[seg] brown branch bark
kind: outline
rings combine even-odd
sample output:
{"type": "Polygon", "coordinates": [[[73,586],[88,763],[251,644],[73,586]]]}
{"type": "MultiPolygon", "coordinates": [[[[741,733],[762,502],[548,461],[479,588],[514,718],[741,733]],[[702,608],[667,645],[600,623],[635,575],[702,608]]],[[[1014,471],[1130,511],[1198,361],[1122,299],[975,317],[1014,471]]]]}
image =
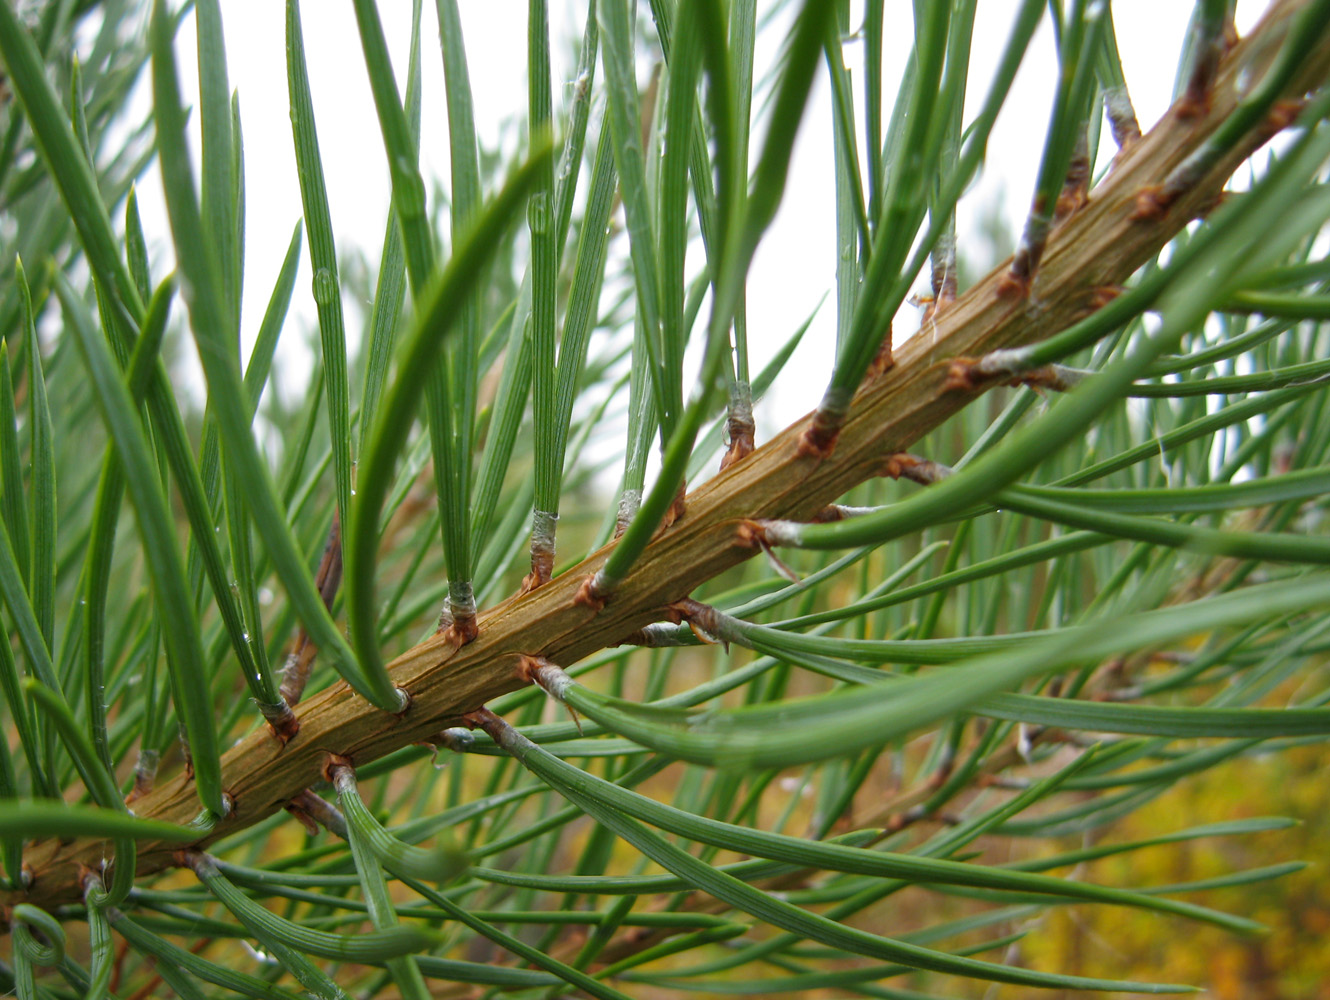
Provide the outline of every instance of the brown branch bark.
{"type": "MultiPolygon", "coordinates": [[[[573,600],[584,580],[604,563],[610,545],[548,584],[483,612],[477,640],[459,648],[440,635],[429,638],[391,663],[394,679],[413,699],[401,718],[379,711],[341,682],[298,705],[299,731],[285,746],[262,726],[223,755],[223,786],[234,799],[235,811],[195,846],[200,848],[269,816],[319,779],[329,752],[362,764],[429,736],[487,701],[523,685],[517,669],[523,655],[539,655],[566,666],[663,617],[665,607],[757,551],[739,542],[735,528],[743,518],[808,519],[853,486],[879,473],[883,457],[906,449],[977,395],[944,389],[950,359],[1038,341],[1063,329],[1095,308],[1097,290],[1122,284],[1186,224],[1210,206],[1237,165],[1270,137],[1262,127],[1154,218],[1134,218],[1138,192],[1162,181],[1232,110],[1239,96],[1239,76],[1258,81],[1300,5],[1294,0],[1276,2],[1252,34],[1223,56],[1208,111],[1185,119],[1174,108],[1148,134],[1125,150],[1105,181],[1090,191],[1088,201],[1054,230],[1028,300],[1001,299],[996,290],[1011,261],[1005,262],[935,317],[930,336],[914,338],[898,351],[895,365],[862,387],[833,452],[825,457],[798,455],[806,418],[688,494],[685,514],[657,537],[606,606],[598,610],[573,600]]],[[[35,879],[26,893],[0,893],[3,905],[25,900],[46,907],[79,900],[79,864],[97,867],[111,851],[104,842],[50,840],[31,846],[25,855],[35,879]]],[[[136,814],[185,824],[199,808],[191,781],[179,774],[134,803],[136,814]]],[[[1329,26],[1295,86],[1302,93],[1330,77],[1329,26]]],[[[176,846],[144,842],[137,862],[141,877],[171,867],[176,846]]]]}

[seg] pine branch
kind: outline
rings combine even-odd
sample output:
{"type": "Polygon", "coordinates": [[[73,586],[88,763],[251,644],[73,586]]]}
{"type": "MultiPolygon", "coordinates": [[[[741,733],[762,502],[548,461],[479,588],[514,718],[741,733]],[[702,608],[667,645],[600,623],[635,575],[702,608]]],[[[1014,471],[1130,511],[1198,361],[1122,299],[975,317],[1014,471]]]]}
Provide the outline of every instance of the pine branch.
{"type": "MultiPolygon", "coordinates": [[[[958,389],[948,375],[952,360],[1043,340],[1089,314],[1193,219],[1214,207],[1231,172],[1291,119],[1286,109],[1256,126],[1175,196],[1141,212],[1141,194],[1162,191],[1178,166],[1232,113],[1240,93],[1239,78],[1259,80],[1300,6],[1292,0],[1275,5],[1253,32],[1229,51],[1220,64],[1209,109],[1198,117],[1195,107],[1174,108],[1149,132],[1122,152],[1108,177],[1090,191],[1088,201],[1053,230],[1028,299],[1014,301],[997,293],[1010,259],[932,318],[926,330],[898,350],[894,365],[862,386],[831,454],[823,458],[799,454],[806,417],[687,495],[686,514],[659,534],[602,610],[575,601],[584,581],[604,563],[613,543],[550,583],[495,606],[479,616],[479,638],[457,649],[443,634],[426,640],[391,663],[392,680],[411,694],[411,704],[401,716],[388,715],[340,682],[297,705],[299,732],[285,744],[262,726],[223,756],[221,785],[234,801],[234,811],[194,845],[199,848],[252,825],[279,810],[322,777],[330,752],[362,764],[429,737],[492,699],[525,685],[518,668],[524,653],[568,665],[666,616],[666,607],[757,552],[738,530],[744,518],[809,519],[852,487],[882,473],[885,459],[909,446],[983,393],[988,383],[958,389]]],[[[0,903],[31,902],[48,909],[81,898],[80,866],[96,867],[109,852],[101,841],[34,844],[25,855],[34,879],[27,894],[0,893],[0,903]]],[[[133,803],[138,816],[185,824],[198,810],[191,778],[182,773],[133,803]]],[[[1330,78],[1329,25],[1286,98],[1293,100],[1330,78]]],[[[173,867],[176,844],[143,842],[138,853],[139,876],[173,867]]]]}

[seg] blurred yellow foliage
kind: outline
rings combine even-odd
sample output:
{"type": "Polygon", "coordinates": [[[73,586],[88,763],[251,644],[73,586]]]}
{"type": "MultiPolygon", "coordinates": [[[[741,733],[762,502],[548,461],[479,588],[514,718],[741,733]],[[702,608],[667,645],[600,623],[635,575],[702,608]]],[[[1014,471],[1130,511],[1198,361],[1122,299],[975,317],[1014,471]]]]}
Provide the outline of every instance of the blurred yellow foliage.
{"type": "MultiPolygon", "coordinates": [[[[1294,858],[1311,862],[1306,869],[1276,880],[1191,895],[1191,900],[1258,919],[1271,929],[1268,935],[1246,939],[1215,928],[1133,910],[1104,907],[1064,907],[1049,911],[1039,927],[1020,944],[1022,961],[1033,968],[1086,975],[1196,983],[1217,1000],[1330,1000],[1330,890],[1325,865],[1330,837],[1330,785],[1325,781],[1326,751],[1312,745],[1279,755],[1241,759],[1182,783],[1112,828],[1113,841],[1142,838],[1181,826],[1267,815],[1305,816],[1303,825],[1249,837],[1213,838],[1104,859],[1087,866],[1078,876],[1104,884],[1138,887],[1211,877],[1294,858]]],[[[988,997],[1003,1000],[1027,995],[1016,987],[1004,987],[988,997]]]]}

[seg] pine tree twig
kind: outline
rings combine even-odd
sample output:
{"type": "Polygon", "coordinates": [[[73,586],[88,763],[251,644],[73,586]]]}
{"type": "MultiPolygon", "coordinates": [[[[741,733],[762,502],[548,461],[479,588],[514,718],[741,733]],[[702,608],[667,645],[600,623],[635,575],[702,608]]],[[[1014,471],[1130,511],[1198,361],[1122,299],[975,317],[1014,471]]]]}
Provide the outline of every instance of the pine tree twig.
{"type": "MultiPolygon", "coordinates": [[[[516,649],[568,665],[663,617],[664,609],[716,575],[756,554],[735,538],[739,519],[809,519],[852,487],[881,473],[882,456],[901,452],[971,401],[972,395],[945,389],[951,360],[1044,340],[1081,316],[1096,289],[1121,285],[1217,197],[1234,169],[1271,136],[1277,122],[1266,120],[1184,180],[1143,219],[1137,211],[1139,193],[1163,186],[1232,111],[1241,92],[1237,79],[1263,73],[1301,5],[1292,0],[1276,3],[1255,30],[1221,57],[1208,111],[1185,119],[1174,109],[1122,154],[1110,175],[1090,192],[1089,201],[1052,232],[1040,269],[1040,308],[996,294],[1010,259],[961,295],[936,320],[932,335],[901,344],[891,368],[862,387],[830,453],[810,456],[801,445],[809,424],[805,417],[688,495],[686,513],[655,538],[609,599],[590,590],[582,602],[576,598],[606,559],[613,542],[549,583],[487,610],[480,616],[478,638],[461,646],[448,633],[431,636],[391,663],[392,678],[413,700],[400,716],[382,712],[340,682],[299,703],[300,731],[283,746],[264,727],[244,738],[222,757],[222,781],[235,807],[193,846],[196,851],[270,816],[320,779],[327,752],[338,752],[362,764],[434,735],[492,699],[521,686],[516,649]]],[[[48,909],[80,898],[79,865],[97,867],[107,848],[101,841],[52,841],[31,844],[26,853],[34,878],[27,892],[0,892],[0,906],[26,901],[48,909]]],[[[186,775],[175,775],[135,802],[136,815],[187,824],[198,811],[195,791],[186,775]]],[[[1311,55],[1300,66],[1287,98],[1295,100],[1330,77],[1330,26],[1326,26],[1311,55]]],[[[138,875],[145,876],[171,867],[176,846],[146,841],[139,846],[138,875]]]]}

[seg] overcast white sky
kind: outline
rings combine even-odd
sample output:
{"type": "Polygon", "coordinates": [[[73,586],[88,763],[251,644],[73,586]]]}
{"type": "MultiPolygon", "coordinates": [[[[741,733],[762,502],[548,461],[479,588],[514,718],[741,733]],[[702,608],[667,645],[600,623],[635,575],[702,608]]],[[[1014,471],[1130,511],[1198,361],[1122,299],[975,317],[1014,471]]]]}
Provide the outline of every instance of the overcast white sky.
{"type": "MultiPolygon", "coordinates": [[[[283,4],[277,0],[221,0],[232,86],[239,90],[245,149],[247,226],[243,337],[251,342],[300,209],[287,99],[283,4]]],[[[390,198],[390,183],[350,0],[304,0],[303,25],[315,112],[339,257],[358,246],[376,261],[390,198]]],[[[824,70],[799,137],[783,208],[753,262],[748,303],[754,372],[834,285],[835,245],[831,115],[824,70]]],[[[1029,201],[1051,100],[1056,58],[1050,26],[1045,18],[991,140],[984,176],[962,202],[958,218],[961,249],[976,245],[976,221],[996,203],[1011,232],[1019,233],[1029,201]]],[[[461,5],[480,140],[491,147],[526,107],[524,1],[520,0],[464,0],[461,5]]],[[[1178,0],[1118,0],[1113,9],[1128,84],[1142,127],[1148,130],[1169,104],[1176,65],[1192,4],[1178,0]]],[[[835,309],[830,298],[789,369],[800,374],[778,382],[778,394],[758,407],[759,428],[778,428],[816,404],[830,368],[835,309]]],[[[447,178],[447,127],[435,5],[426,1],[422,42],[423,88],[422,166],[427,174],[447,178]]],[[[981,99],[1005,41],[1016,0],[982,0],[974,38],[970,96],[981,99]]],[[[581,35],[585,4],[571,0],[551,0],[551,25],[556,107],[570,98],[572,42],[581,35]]],[[[891,84],[898,79],[911,41],[908,0],[888,0],[888,43],[883,77],[891,84]]],[[[410,32],[410,0],[380,0],[379,7],[399,79],[404,79],[410,32]]],[[[180,66],[186,101],[197,104],[195,30],[192,15],[180,33],[180,66]]],[[[292,306],[292,319],[307,330],[316,323],[307,251],[292,306]]],[[[166,234],[159,184],[151,176],[139,188],[148,231],[166,234]]],[[[772,30],[758,38],[757,79],[773,58],[785,32],[772,30]]],[[[1250,1],[1239,5],[1239,31],[1246,30],[1265,5],[1250,1]]],[[[845,45],[846,60],[858,79],[861,46],[852,40],[845,45]]],[[[1113,151],[1106,129],[1101,157],[1113,151]]],[[[288,364],[285,377],[300,377],[288,364]]]]}

